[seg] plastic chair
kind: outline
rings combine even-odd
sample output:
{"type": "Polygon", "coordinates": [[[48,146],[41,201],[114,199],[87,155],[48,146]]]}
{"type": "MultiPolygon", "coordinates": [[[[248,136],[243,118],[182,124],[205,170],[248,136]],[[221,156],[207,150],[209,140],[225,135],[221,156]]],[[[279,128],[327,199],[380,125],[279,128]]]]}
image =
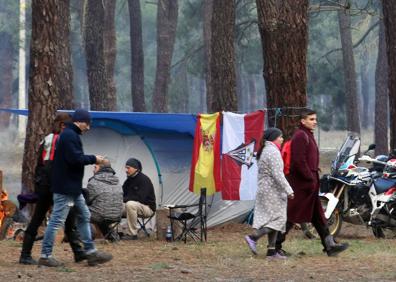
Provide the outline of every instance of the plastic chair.
{"type": "Polygon", "coordinates": [[[206,219],[207,221],[206,206],[206,188],[201,188],[200,196],[198,204],[186,205],[177,205],[169,207],[169,215],[171,226],[171,230],[173,231],[175,223],[178,222],[182,224],[182,231],[175,239],[175,235],[172,231],[172,240],[183,240],[185,244],[188,237],[192,238],[195,242],[199,240],[202,242],[207,240],[207,226],[206,219]],[[185,212],[177,212],[176,209],[183,209],[185,212]],[[194,209],[197,212],[193,213],[194,209]]]}

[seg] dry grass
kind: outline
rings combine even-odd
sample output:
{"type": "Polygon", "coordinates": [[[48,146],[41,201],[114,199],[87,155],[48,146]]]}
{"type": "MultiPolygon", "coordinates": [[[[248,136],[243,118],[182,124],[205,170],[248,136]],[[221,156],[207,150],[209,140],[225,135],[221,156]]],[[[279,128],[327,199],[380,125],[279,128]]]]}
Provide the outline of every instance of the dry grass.
{"type": "MultiPolygon", "coordinates": [[[[115,258],[109,263],[98,267],[90,268],[83,264],[76,264],[72,262],[72,254],[68,245],[64,244],[56,244],[54,254],[67,265],[63,268],[50,269],[31,266],[22,266],[17,263],[21,246],[13,241],[0,241],[0,246],[3,255],[0,259],[0,268],[2,281],[39,281],[124,281],[196,281],[200,280],[209,281],[366,281],[396,281],[396,274],[393,265],[396,258],[395,254],[396,250],[395,240],[375,240],[368,232],[361,229],[358,233],[365,236],[345,232],[356,228],[350,229],[346,228],[341,239],[350,243],[350,249],[338,257],[330,258],[322,254],[322,248],[318,240],[307,240],[303,238],[300,231],[293,231],[284,247],[293,254],[287,261],[268,261],[265,257],[266,240],[261,240],[258,246],[260,254],[253,257],[243,241],[243,236],[251,231],[249,226],[238,224],[233,224],[209,230],[209,239],[207,243],[169,243],[151,238],[135,241],[121,242],[117,244],[98,244],[98,248],[111,252],[115,258]]],[[[38,243],[34,250],[34,257],[38,256],[40,244],[38,243]]]]}

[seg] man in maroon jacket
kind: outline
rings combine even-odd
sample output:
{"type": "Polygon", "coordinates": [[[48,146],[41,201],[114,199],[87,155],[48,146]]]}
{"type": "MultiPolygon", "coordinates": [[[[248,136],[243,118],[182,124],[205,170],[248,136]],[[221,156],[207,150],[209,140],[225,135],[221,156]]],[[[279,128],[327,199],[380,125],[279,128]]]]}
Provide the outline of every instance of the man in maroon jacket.
{"type": "Polygon", "coordinates": [[[291,162],[290,173],[287,178],[294,191],[295,195],[294,199],[289,199],[288,205],[286,233],[278,235],[277,246],[278,253],[285,255],[285,251],[282,248],[282,244],[285,240],[286,235],[292,227],[294,223],[300,223],[311,222],[317,231],[321,239],[322,244],[328,256],[334,256],[348,248],[348,244],[344,244],[336,243],[330,234],[322,206],[319,197],[319,151],[314,137],[313,132],[317,125],[317,119],[316,112],[306,108],[301,114],[300,119],[300,125],[293,135],[291,145],[291,162]]]}

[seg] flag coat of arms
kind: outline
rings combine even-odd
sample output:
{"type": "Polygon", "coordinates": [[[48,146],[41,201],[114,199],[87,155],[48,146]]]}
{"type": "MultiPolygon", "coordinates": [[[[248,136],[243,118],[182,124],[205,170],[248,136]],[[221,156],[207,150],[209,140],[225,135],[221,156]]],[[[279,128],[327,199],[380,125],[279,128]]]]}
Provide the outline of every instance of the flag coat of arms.
{"type": "Polygon", "coordinates": [[[211,195],[221,190],[220,159],[220,113],[216,113],[212,114],[199,114],[195,130],[192,160],[190,179],[189,190],[199,195],[201,188],[205,187],[207,190],[207,195],[211,195]]]}
{"type": "Polygon", "coordinates": [[[256,158],[256,154],[260,145],[260,141],[262,137],[264,128],[264,111],[256,111],[256,112],[245,114],[237,114],[229,112],[223,112],[222,167],[222,196],[223,200],[254,200],[256,195],[257,185],[257,176],[258,170],[256,158]]]}

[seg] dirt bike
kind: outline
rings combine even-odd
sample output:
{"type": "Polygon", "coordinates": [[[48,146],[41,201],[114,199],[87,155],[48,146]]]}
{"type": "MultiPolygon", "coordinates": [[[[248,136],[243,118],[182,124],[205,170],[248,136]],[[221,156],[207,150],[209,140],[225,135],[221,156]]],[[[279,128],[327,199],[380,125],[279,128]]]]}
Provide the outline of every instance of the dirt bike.
{"type": "MultiPolygon", "coordinates": [[[[343,221],[355,224],[368,224],[371,216],[372,204],[368,192],[374,180],[382,175],[382,170],[384,166],[378,165],[369,168],[357,166],[358,161],[357,159],[360,148],[360,140],[357,136],[349,135],[339,151],[336,158],[332,163],[331,174],[325,175],[321,178],[321,185],[319,195],[331,235],[337,236],[341,229],[343,221]]],[[[310,223],[305,223],[301,225],[303,233],[309,238],[317,238],[318,234],[314,228],[310,223]]],[[[375,145],[371,144],[365,152],[375,149],[375,145]]]]}

